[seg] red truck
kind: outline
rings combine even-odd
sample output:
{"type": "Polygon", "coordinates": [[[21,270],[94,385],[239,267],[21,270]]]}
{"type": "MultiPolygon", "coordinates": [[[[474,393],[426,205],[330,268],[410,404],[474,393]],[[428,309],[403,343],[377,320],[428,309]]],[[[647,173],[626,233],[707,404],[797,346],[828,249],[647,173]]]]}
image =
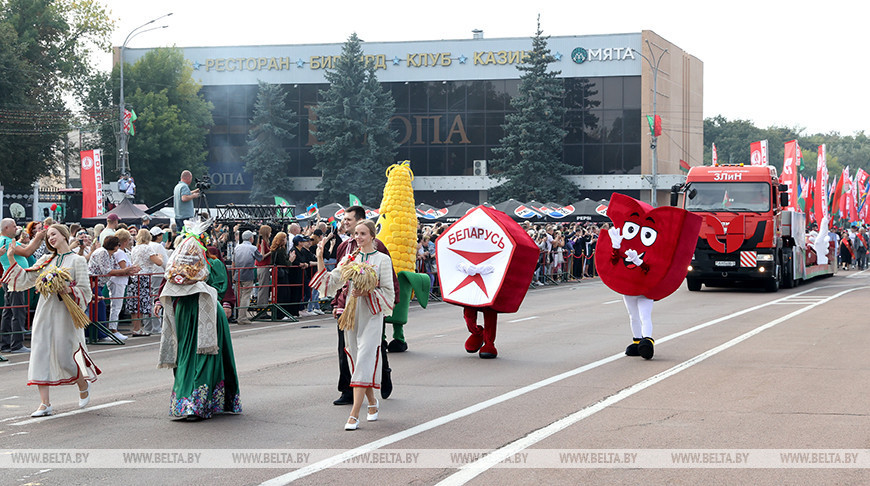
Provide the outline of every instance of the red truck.
{"type": "Polygon", "coordinates": [[[835,236],[831,235],[826,254],[829,263],[819,266],[814,248],[808,248],[807,239],[815,237],[814,233],[806,234],[805,215],[800,212],[787,210],[788,196],[785,185],[780,184],[776,169],[771,166],[747,166],[738,165],[698,166],[690,169],[685,183],[672,187],[670,204],[676,207],[682,194],[682,207],[704,218],[694,256],[686,278],[689,291],[699,291],[703,285],[712,286],[755,285],[774,292],[781,287],[789,288],[813,277],[835,274],[837,266],[837,247],[835,236]]]}

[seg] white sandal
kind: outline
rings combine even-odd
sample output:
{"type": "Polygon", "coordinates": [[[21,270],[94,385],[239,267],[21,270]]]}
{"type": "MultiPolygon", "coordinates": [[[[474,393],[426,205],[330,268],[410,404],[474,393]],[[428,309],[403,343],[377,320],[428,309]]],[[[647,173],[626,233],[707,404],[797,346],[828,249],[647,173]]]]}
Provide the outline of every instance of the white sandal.
{"type": "Polygon", "coordinates": [[[350,416],[348,421],[345,425],[345,430],[349,431],[353,430],[357,430],[359,427],[359,421],[358,417],[350,416]],[[351,418],[354,422],[352,423],[350,422],[351,418]]]}
{"type": "Polygon", "coordinates": [[[53,411],[51,405],[47,405],[42,402],[40,406],[36,411],[31,414],[31,417],[41,417],[48,416],[52,415],[53,411]]]}
{"type": "Polygon", "coordinates": [[[375,413],[374,414],[368,413],[367,414],[367,421],[376,421],[378,420],[379,410],[379,400],[376,399],[376,403],[374,405],[370,404],[368,404],[368,408],[375,408],[377,409],[375,413]]]}

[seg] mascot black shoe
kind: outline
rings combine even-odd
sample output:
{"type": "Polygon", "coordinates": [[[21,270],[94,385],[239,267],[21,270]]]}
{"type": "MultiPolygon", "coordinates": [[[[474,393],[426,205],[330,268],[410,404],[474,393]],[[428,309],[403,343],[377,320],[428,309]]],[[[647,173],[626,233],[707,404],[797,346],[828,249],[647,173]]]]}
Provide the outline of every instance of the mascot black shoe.
{"type": "Polygon", "coordinates": [[[640,356],[647,360],[653,359],[654,351],[654,339],[646,337],[641,339],[637,346],[640,356]]]}
{"type": "Polygon", "coordinates": [[[638,346],[641,340],[640,338],[633,338],[633,343],[628,346],[625,351],[625,355],[632,357],[640,356],[640,353],[638,349],[638,346]]]}

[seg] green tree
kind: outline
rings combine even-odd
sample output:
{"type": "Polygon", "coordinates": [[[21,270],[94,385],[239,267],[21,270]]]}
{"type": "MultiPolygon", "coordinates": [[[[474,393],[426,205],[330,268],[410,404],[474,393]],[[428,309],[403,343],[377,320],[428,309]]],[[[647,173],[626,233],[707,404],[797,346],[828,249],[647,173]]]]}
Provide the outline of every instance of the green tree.
{"type": "Polygon", "coordinates": [[[294,131],[299,124],[294,120],[296,114],[291,110],[287,110],[285,102],[286,94],[280,86],[259,81],[259,88],[250,129],[247,138],[247,154],[243,157],[246,172],[253,175],[252,189],[249,200],[254,203],[274,203],[273,196],[287,196],[292,189],[293,181],[289,174],[290,156],[285,148],[296,138],[294,131]]]}
{"type": "Polygon", "coordinates": [[[349,193],[357,194],[364,203],[374,206],[379,206],[386,180],[385,169],[394,162],[398,146],[395,133],[389,128],[389,121],[394,112],[395,103],[390,93],[382,88],[375,74],[373,64],[365,62],[360,38],[354,32],[343,46],[341,56],[335,61],[335,70],[326,71],[325,76],[330,85],[328,89],[320,91],[321,102],[314,110],[317,117],[316,130],[312,130],[320,143],[311,150],[323,175],[318,202],[322,204],[346,200],[349,193]]]}
{"type": "MultiPolygon", "coordinates": [[[[190,170],[197,178],[205,173],[206,138],[213,123],[211,112],[212,105],[200,95],[201,85],[192,78],[192,68],[179,48],[159,48],[149,52],[132,65],[125,65],[125,104],[137,113],[138,119],[135,123],[135,136],[129,137],[130,168],[137,185],[137,197],[149,204],[154,204],[170,196],[182,170],[190,170]]],[[[116,65],[109,81],[108,77],[96,77],[91,86],[92,96],[87,99],[92,110],[111,105],[113,100],[117,100],[119,83],[119,69],[116,65]],[[112,98],[105,97],[111,91],[112,98]]],[[[104,126],[100,134],[101,144],[104,149],[104,167],[117,167],[117,124],[104,126]]],[[[117,179],[117,172],[108,170],[107,180],[117,179]]]]}
{"type": "Polygon", "coordinates": [[[25,188],[40,176],[48,174],[62,162],[61,152],[69,127],[80,122],[64,105],[64,96],[70,94],[80,101],[85,97],[89,79],[93,72],[91,57],[95,50],[109,51],[113,24],[103,6],[96,0],[0,0],[0,105],[4,116],[0,124],[0,181],[11,188],[25,188]]]}
{"type": "Polygon", "coordinates": [[[490,191],[490,199],[497,201],[513,198],[523,201],[535,200],[544,201],[569,201],[577,196],[577,187],[562,176],[575,169],[562,161],[562,142],[567,132],[561,127],[564,110],[563,103],[563,82],[557,78],[561,71],[548,71],[550,63],[555,61],[549,49],[538,18],[537,30],[532,40],[532,49],[527,60],[516,68],[522,72],[518,93],[510,102],[517,112],[506,115],[505,133],[500,146],[493,149],[494,157],[491,166],[501,184],[490,191]]]}

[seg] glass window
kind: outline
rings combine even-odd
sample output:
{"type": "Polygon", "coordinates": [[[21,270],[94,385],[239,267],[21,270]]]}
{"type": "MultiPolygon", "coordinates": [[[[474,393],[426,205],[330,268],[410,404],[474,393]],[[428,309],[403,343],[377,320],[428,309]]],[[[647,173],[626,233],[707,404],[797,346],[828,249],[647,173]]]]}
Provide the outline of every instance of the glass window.
{"type": "Polygon", "coordinates": [[[620,174],[624,173],[622,159],[623,152],[621,144],[608,144],[604,146],[603,174],[620,174]]]}
{"type": "Polygon", "coordinates": [[[599,143],[603,140],[602,133],[602,126],[603,122],[602,118],[603,114],[602,110],[591,110],[585,113],[583,121],[584,143],[599,143]]]}
{"type": "Polygon", "coordinates": [[[246,103],[247,103],[244,87],[233,87],[233,89],[229,90],[228,97],[228,112],[229,116],[242,117],[247,117],[248,115],[246,103]]]}
{"type": "Polygon", "coordinates": [[[580,143],[582,141],[583,121],[583,112],[578,110],[568,110],[566,113],[564,127],[567,133],[564,139],[563,143],[568,144],[580,143]]]}
{"type": "Polygon", "coordinates": [[[310,149],[302,149],[297,151],[291,152],[291,164],[293,160],[298,160],[299,172],[300,176],[305,177],[318,177],[322,175],[322,172],[316,168],[316,159],[311,152],[310,149]]]}
{"type": "Polygon", "coordinates": [[[505,122],[505,116],[504,112],[488,112],[485,114],[486,120],[486,145],[500,145],[501,139],[505,134],[502,126],[505,122]]]}
{"type": "Polygon", "coordinates": [[[471,84],[468,86],[467,95],[468,110],[481,111],[485,109],[486,104],[485,102],[487,81],[471,81],[471,84]]]}
{"type": "Polygon", "coordinates": [[[603,79],[603,95],[602,108],[607,109],[623,109],[623,77],[607,77],[603,79]]]}
{"type": "Polygon", "coordinates": [[[466,151],[465,147],[449,147],[447,153],[447,174],[453,176],[470,175],[470,170],[466,170],[469,164],[467,164],[466,151]]]}
{"type": "Polygon", "coordinates": [[[518,79],[509,79],[505,81],[505,93],[511,98],[515,97],[519,94],[519,90],[520,80],[518,79]]]}
{"type": "Polygon", "coordinates": [[[469,83],[464,81],[449,81],[447,93],[448,101],[448,111],[464,111],[467,109],[466,100],[466,88],[469,83]]]}
{"type": "Polygon", "coordinates": [[[229,145],[238,147],[242,147],[246,146],[246,133],[233,134],[231,133],[228,137],[229,145]]]}
{"type": "Polygon", "coordinates": [[[429,105],[429,112],[442,112],[447,110],[447,82],[444,81],[427,82],[427,90],[429,105]]]}
{"type": "Polygon", "coordinates": [[[640,144],[626,144],[624,150],[624,154],[623,167],[626,174],[641,174],[641,148],[640,144]]]}
{"type": "Polygon", "coordinates": [[[415,146],[409,149],[409,154],[407,160],[410,160],[415,174],[417,176],[426,176],[430,175],[428,165],[428,155],[426,147],[415,146]]]}
{"type": "Polygon", "coordinates": [[[299,85],[299,91],[300,101],[302,105],[316,105],[318,100],[318,89],[325,89],[329,86],[325,85],[305,84],[303,85],[299,85]]]}
{"type": "Polygon", "coordinates": [[[604,174],[603,165],[603,149],[602,145],[596,144],[588,144],[583,147],[583,174],[590,175],[604,174]]]}
{"type": "Polygon", "coordinates": [[[408,113],[410,109],[409,90],[409,86],[403,82],[397,83],[390,83],[390,90],[395,102],[395,109],[396,113],[408,113]]]}
{"type": "Polygon", "coordinates": [[[623,117],[622,119],[623,111],[612,113],[616,116],[610,125],[610,128],[607,137],[607,142],[612,143],[621,143],[623,140],[623,117]]]}
{"type": "Polygon", "coordinates": [[[469,113],[466,118],[466,124],[465,126],[467,134],[471,144],[478,145],[485,145],[485,115],[482,113],[469,113]]]}
{"type": "Polygon", "coordinates": [[[409,85],[410,109],[410,113],[425,113],[428,109],[426,83],[420,82],[411,82],[409,85]]]}
{"type": "Polygon", "coordinates": [[[641,77],[639,76],[624,77],[623,96],[624,109],[641,109],[641,77]]]}
{"type": "Polygon", "coordinates": [[[621,120],[622,110],[603,110],[599,113],[601,114],[600,123],[600,139],[602,142],[611,141],[611,135],[615,130],[619,130],[614,135],[614,137],[621,137],[621,120]]]}
{"type": "Polygon", "coordinates": [[[447,152],[446,148],[440,147],[429,147],[429,161],[428,159],[429,175],[432,176],[440,176],[447,175],[447,152]]]}
{"type": "Polygon", "coordinates": [[[602,78],[576,78],[575,83],[572,87],[572,92],[571,97],[572,103],[571,107],[583,110],[587,110],[601,108],[602,96],[602,78]]]}
{"type": "Polygon", "coordinates": [[[223,86],[218,87],[213,87],[203,88],[202,91],[203,96],[206,101],[210,101],[213,105],[212,113],[215,118],[228,116],[229,108],[227,97],[227,88],[223,86]]]}
{"type": "Polygon", "coordinates": [[[641,142],[642,122],[646,121],[641,119],[641,114],[640,110],[628,110],[624,110],[623,129],[624,133],[623,140],[626,143],[631,143],[638,144],[641,142]]]}
{"type": "Polygon", "coordinates": [[[582,145],[563,145],[563,162],[573,167],[569,174],[582,174],[582,145]]]}

